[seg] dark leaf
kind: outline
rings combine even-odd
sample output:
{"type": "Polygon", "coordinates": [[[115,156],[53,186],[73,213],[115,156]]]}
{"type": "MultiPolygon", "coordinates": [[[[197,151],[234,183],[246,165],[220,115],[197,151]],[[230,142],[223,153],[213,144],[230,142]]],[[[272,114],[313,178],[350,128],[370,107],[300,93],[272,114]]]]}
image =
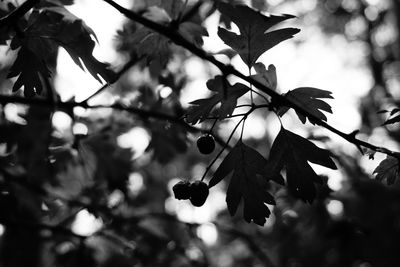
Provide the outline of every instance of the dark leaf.
{"type": "Polygon", "coordinates": [[[54,7],[46,9],[50,16],[55,16],[52,14],[62,14],[62,19],[59,23],[59,27],[54,37],[58,44],[66,49],[66,50],[77,65],[84,70],[83,65],[84,65],[91,75],[100,82],[102,77],[107,83],[113,83],[116,77],[115,73],[109,69],[109,65],[98,61],[93,55],[93,51],[95,46],[95,42],[92,37],[97,38],[96,37],[92,29],[85,24],[84,21],[75,16],[63,7],[54,7]]]}
{"type": "Polygon", "coordinates": [[[398,115],[394,117],[385,121],[383,125],[393,124],[399,122],[400,122],[400,115],[398,115]]]}
{"type": "Polygon", "coordinates": [[[293,37],[293,35],[299,32],[299,29],[291,28],[286,28],[267,32],[271,27],[287,19],[294,18],[290,15],[274,16],[275,15],[266,16],[244,5],[239,5],[235,6],[221,2],[218,6],[219,11],[225,16],[229,17],[238,27],[240,31],[240,35],[222,28],[219,28],[218,33],[219,37],[239,54],[244,62],[250,67],[252,67],[256,61],[263,53],[283,41],[293,37]]]}
{"type": "Polygon", "coordinates": [[[201,47],[204,43],[202,38],[205,36],[208,36],[208,33],[206,29],[202,26],[198,24],[189,21],[189,22],[180,23],[178,32],[189,41],[199,47],[201,47]]]}
{"type": "Polygon", "coordinates": [[[22,47],[19,51],[16,59],[10,70],[10,71],[7,77],[9,78],[19,76],[13,86],[13,92],[18,91],[24,85],[24,95],[27,97],[32,97],[36,94],[40,94],[42,90],[42,80],[40,79],[45,79],[51,76],[50,72],[45,63],[32,51],[28,48],[22,47]]]}
{"type": "Polygon", "coordinates": [[[269,88],[273,90],[276,90],[277,84],[277,80],[276,69],[274,65],[270,64],[267,70],[263,63],[257,62],[254,66],[255,69],[257,73],[256,75],[252,75],[251,77],[256,80],[260,82],[269,88]]]}
{"type": "Polygon", "coordinates": [[[187,149],[187,131],[182,127],[178,125],[166,123],[153,123],[151,126],[151,140],[146,150],[149,151],[149,150],[153,151],[153,155],[154,159],[163,164],[167,163],[174,159],[177,154],[184,153],[187,149]]]}
{"type": "Polygon", "coordinates": [[[272,146],[270,153],[268,173],[279,173],[284,167],[286,170],[286,175],[288,187],[292,194],[306,202],[312,203],[312,202],[316,196],[316,190],[313,182],[322,183],[321,179],[314,171],[309,164],[309,162],[333,169],[337,168],[331,157],[330,152],[324,149],[319,148],[316,145],[300,136],[293,133],[287,130],[282,127],[272,146]]]}
{"type": "Polygon", "coordinates": [[[380,163],[377,167],[373,172],[373,174],[376,174],[376,179],[380,181],[386,180],[386,181],[388,185],[392,185],[395,181],[395,180],[399,178],[399,171],[400,169],[399,162],[396,158],[389,156],[387,156],[387,158],[380,162],[380,163]]]}
{"type": "Polygon", "coordinates": [[[394,115],[396,113],[400,112],[400,109],[398,108],[393,109],[390,113],[390,116],[394,115]]]}
{"type": "Polygon", "coordinates": [[[97,182],[104,181],[110,190],[118,189],[125,193],[126,189],[126,183],[132,171],[132,159],[133,155],[131,149],[118,146],[116,139],[106,134],[101,133],[90,136],[82,141],[83,148],[87,148],[94,154],[96,165],[94,176],[97,182]]]}
{"type": "MultiPolygon", "coordinates": [[[[327,122],[327,117],[320,110],[332,113],[331,106],[324,101],[320,100],[322,98],[327,98],[332,99],[334,98],[330,95],[333,94],[329,91],[308,87],[301,87],[290,91],[284,96],[290,101],[305,109],[311,114],[320,119],[327,122]]],[[[289,108],[283,106],[278,109],[279,116],[283,116],[287,112],[289,108]]],[[[298,117],[302,123],[306,123],[306,117],[298,112],[296,111],[298,117]]],[[[314,122],[308,118],[310,123],[314,124],[314,122]]]]}
{"type": "Polygon", "coordinates": [[[387,113],[390,111],[386,110],[380,110],[376,113],[379,114],[387,113]]]}
{"type": "Polygon", "coordinates": [[[190,103],[192,105],[189,109],[186,115],[186,120],[190,123],[196,124],[195,123],[204,121],[211,111],[217,104],[221,103],[219,110],[219,118],[222,119],[228,116],[232,115],[237,103],[237,99],[239,98],[247,92],[248,92],[249,88],[241,83],[237,83],[232,86],[221,76],[216,76],[215,78],[208,81],[207,86],[210,90],[215,92],[215,94],[208,98],[196,100],[190,103]]]}
{"type": "Polygon", "coordinates": [[[209,187],[216,185],[227,176],[232,173],[232,177],[227,191],[226,200],[229,212],[232,216],[235,214],[242,197],[244,202],[244,206],[243,210],[244,218],[247,222],[253,222],[260,225],[264,225],[271,212],[264,203],[275,205],[274,197],[268,193],[267,188],[269,180],[273,180],[278,183],[282,183],[282,178],[280,175],[274,176],[269,175],[266,171],[267,162],[265,158],[255,150],[239,141],[236,145],[225,158],[216,171],[209,183],[209,187]]]}
{"type": "Polygon", "coordinates": [[[14,86],[14,92],[23,86],[25,87],[24,95],[32,96],[42,90],[41,78],[46,78],[50,77],[50,72],[46,65],[50,55],[54,54],[60,46],[64,47],[78,66],[84,69],[84,66],[95,79],[101,82],[100,77],[111,84],[115,79],[115,73],[108,68],[108,64],[102,63],[95,59],[92,55],[95,43],[91,36],[95,37],[94,33],[83,21],[72,14],[62,6],[54,6],[43,9],[41,12],[36,11],[31,14],[28,23],[28,27],[24,30],[24,34],[22,38],[15,36],[11,43],[11,49],[21,48],[8,77],[14,77],[21,74],[14,86]]]}

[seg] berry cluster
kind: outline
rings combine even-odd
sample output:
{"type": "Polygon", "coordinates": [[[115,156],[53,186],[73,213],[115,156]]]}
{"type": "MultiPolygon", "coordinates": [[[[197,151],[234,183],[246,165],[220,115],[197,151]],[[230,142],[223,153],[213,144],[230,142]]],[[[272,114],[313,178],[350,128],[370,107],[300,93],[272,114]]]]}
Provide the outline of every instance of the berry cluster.
{"type": "Polygon", "coordinates": [[[179,200],[185,200],[190,199],[190,201],[194,206],[198,207],[202,206],[205,202],[208,196],[209,192],[208,185],[201,181],[196,181],[192,183],[188,181],[181,181],[179,182],[173,186],[173,190],[175,198],[179,200]]]}

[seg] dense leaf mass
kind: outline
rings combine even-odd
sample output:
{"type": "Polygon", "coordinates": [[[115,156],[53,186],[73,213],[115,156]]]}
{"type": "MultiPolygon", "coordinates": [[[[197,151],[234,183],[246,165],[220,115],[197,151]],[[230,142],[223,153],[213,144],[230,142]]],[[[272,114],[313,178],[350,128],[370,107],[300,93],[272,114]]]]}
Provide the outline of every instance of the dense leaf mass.
{"type": "MultiPolygon", "coordinates": [[[[5,267],[218,266],[234,267],[261,266],[400,266],[398,251],[400,212],[399,153],[391,149],[398,146],[400,114],[398,87],[399,55],[394,48],[399,44],[400,1],[320,1],[315,5],[304,5],[304,1],[222,0],[189,1],[185,0],[81,1],[65,0],[0,0],[0,207],[0,266],[5,267]],[[330,91],[309,87],[299,87],[281,95],[278,87],[277,66],[285,83],[296,83],[299,77],[291,77],[285,69],[312,66],[306,73],[321,75],[315,68],[344,60],[349,61],[349,74],[338,77],[368,77],[373,83],[345,81],[350,87],[370,84],[372,89],[362,94],[360,119],[346,118],[350,123],[360,121],[359,130],[349,129],[350,134],[340,131],[340,125],[327,124],[327,113],[332,113],[330,91]],[[93,54],[97,39],[95,32],[80,18],[70,12],[79,8],[79,12],[101,14],[104,23],[113,23],[118,16],[125,17],[115,53],[121,55],[112,67],[96,59],[93,54]],[[103,85],[81,102],[76,101],[86,89],[83,82],[79,92],[71,96],[56,81],[59,48],[64,48],[78,66],[103,85]],[[287,23],[310,26],[282,55],[261,56],[273,47],[295,36],[300,31],[287,23]],[[334,139],[322,132],[323,128],[339,136],[363,153],[356,154],[333,145],[334,139]],[[300,137],[286,112],[292,108],[302,123],[310,122],[314,127],[299,125],[309,138],[300,137]],[[371,160],[387,155],[374,170],[375,179],[365,173],[367,157],[371,160]],[[316,56],[316,51],[327,51],[339,61],[332,62],[316,56]],[[321,175],[320,166],[336,170],[336,161],[342,165],[341,171],[321,175]],[[291,15],[266,15],[291,9],[298,19],[291,15]],[[315,145],[314,141],[329,145],[336,154],[315,145]],[[341,44],[346,44],[346,51],[362,50],[347,57],[341,44]],[[171,185],[178,177],[193,177],[193,181],[184,180],[171,185]],[[324,39],[333,32],[335,43],[324,39]],[[200,99],[201,89],[210,94],[200,99]],[[122,7],[118,2],[126,2],[129,8],[122,7]],[[211,156],[217,142],[219,150],[211,156]],[[274,141],[270,135],[279,131],[274,141]],[[311,44],[313,55],[307,55],[311,44]],[[285,129],[290,122],[291,131],[285,129]]],[[[330,83],[342,100],[346,89],[330,83]]]]}
{"type": "Polygon", "coordinates": [[[53,5],[55,6],[46,7],[40,11],[34,11],[30,16],[28,22],[28,26],[24,29],[23,33],[14,37],[11,43],[11,48],[14,49],[20,48],[17,58],[9,73],[8,77],[14,77],[20,74],[12,90],[16,91],[24,85],[24,94],[27,96],[33,96],[41,93],[43,81],[51,76],[47,66],[49,60],[49,56],[56,52],[60,46],[66,49],[74,61],[83,71],[85,66],[89,73],[98,81],[102,82],[101,78],[110,83],[115,80],[115,75],[113,71],[108,68],[108,64],[99,62],[92,54],[96,42],[91,38],[96,36],[93,31],[80,19],[61,6],[53,5]]]}

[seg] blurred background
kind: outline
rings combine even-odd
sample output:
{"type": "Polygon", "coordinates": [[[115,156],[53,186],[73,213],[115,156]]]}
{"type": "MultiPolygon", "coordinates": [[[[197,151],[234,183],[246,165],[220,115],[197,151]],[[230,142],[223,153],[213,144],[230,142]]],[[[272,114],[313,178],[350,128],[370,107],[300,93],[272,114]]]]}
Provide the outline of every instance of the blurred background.
{"type": "MultiPolygon", "coordinates": [[[[389,186],[373,179],[373,171],[386,156],[382,154],[364,155],[353,145],[323,129],[299,123],[293,111],[282,118],[285,127],[334,153],[339,170],[333,171],[314,165],[314,169],[325,179],[326,185],[319,187],[317,199],[310,206],[294,198],[282,187],[271,188],[278,204],[270,207],[272,214],[263,227],[244,222],[240,208],[234,218],[229,215],[225,202],[226,180],[212,188],[204,206],[196,208],[187,201],[179,201],[173,197],[172,186],[182,179],[199,180],[221,146],[212,155],[204,156],[199,153],[195,144],[202,132],[186,126],[106,108],[59,110],[9,103],[1,105],[0,134],[0,166],[8,171],[0,174],[0,217],[36,223],[27,225],[0,225],[0,266],[25,266],[240,266],[350,266],[354,267],[385,266],[400,266],[398,251],[400,236],[400,193],[398,181],[389,186]]],[[[381,125],[390,117],[387,112],[400,106],[400,2],[371,0],[254,0],[242,2],[263,12],[296,15],[284,24],[301,29],[300,33],[263,54],[258,61],[276,66],[279,93],[305,86],[332,91],[334,99],[328,101],[334,114],[327,114],[328,122],[347,134],[359,129],[359,139],[397,151],[400,143],[399,124],[381,125]]],[[[128,63],[132,64],[117,82],[89,100],[89,105],[110,105],[118,102],[142,109],[159,111],[178,117],[184,116],[190,101],[210,95],[205,82],[218,74],[218,70],[179,47],[172,46],[160,35],[150,35],[145,53],[137,41],[149,34],[144,28],[127,20],[104,1],[75,0],[75,4],[65,7],[93,29],[99,39],[93,55],[101,61],[109,62],[114,70],[119,71],[128,63]]],[[[82,101],[98,90],[102,85],[75,65],[67,52],[61,48],[53,58],[54,88],[62,101],[82,101]]],[[[238,56],[228,57],[217,52],[227,48],[216,33],[222,16],[213,6],[217,1],[205,1],[190,21],[198,25],[202,20],[208,34],[202,47],[223,62],[232,64],[244,73],[248,70],[238,56]]],[[[281,124],[275,115],[264,110],[249,116],[244,133],[244,141],[266,157],[281,124]]],[[[9,96],[14,80],[5,78],[16,54],[6,45],[0,45],[0,92],[9,96]]],[[[164,8],[170,18],[176,18],[182,10],[169,8],[174,1],[164,1],[124,0],[117,3],[138,12],[154,5],[164,8]]],[[[232,119],[218,122],[213,131],[225,141],[238,120],[232,119]]],[[[0,3],[1,15],[6,14],[6,2],[12,2],[16,7],[23,1],[4,1],[0,3]]],[[[198,1],[175,1],[185,9],[198,1]]],[[[212,121],[199,125],[206,130],[211,129],[212,121]]],[[[206,178],[208,180],[218,165],[218,160],[206,178]]],[[[243,96],[242,103],[250,100],[243,96]]]]}

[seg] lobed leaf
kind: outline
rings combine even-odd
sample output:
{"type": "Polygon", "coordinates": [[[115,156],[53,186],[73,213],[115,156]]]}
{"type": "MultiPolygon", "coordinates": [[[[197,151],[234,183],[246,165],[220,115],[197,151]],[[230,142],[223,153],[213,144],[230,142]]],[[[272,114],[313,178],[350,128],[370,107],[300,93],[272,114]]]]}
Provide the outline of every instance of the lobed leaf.
{"type": "Polygon", "coordinates": [[[295,17],[290,15],[273,16],[275,15],[266,16],[244,5],[233,5],[220,2],[218,8],[222,15],[230,18],[238,27],[240,31],[239,36],[235,33],[219,27],[218,32],[219,37],[228,45],[238,53],[247,66],[252,67],[259,57],[265,52],[281,42],[291,38],[301,30],[294,28],[286,28],[267,32],[271,27],[283,21],[295,17]]]}
{"type": "Polygon", "coordinates": [[[204,121],[216,105],[220,103],[221,105],[218,112],[218,117],[221,119],[225,118],[231,115],[236,107],[237,99],[249,91],[248,87],[240,83],[237,83],[232,86],[226,81],[224,77],[220,76],[216,76],[214,79],[210,79],[207,83],[207,88],[216,93],[208,98],[195,100],[190,103],[192,105],[189,109],[186,115],[186,120],[190,123],[195,124],[195,123],[204,121]]]}
{"type": "Polygon", "coordinates": [[[331,155],[329,151],[320,148],[306,139],[287,130],[282,127],[271,148],[269,162],[268,173],[278,173],[285,167],[288,188],[292,194],[306,202],[312,203],[316,196],[316,191],[314,183],[322,183],[321,179],[314,171],[308,162],[310,162],[333,169],[337,168],[331,157],[331,155]]]}
{"type": "Polygon", "coordinates": [[[50,70],[49,70],[44,62],[32,51],[28,48],[24,47],[19,50],[16,60],[10,69],[9,73],[7,77],[10,78],[14,77],[19,76],[13,86],[12,91],[15,92],[19,90],[24,85],[24,95],[27,97],[32,97],[36,94],[40,94],[43,88],[42,85],[42,79],[47,78],[51,76],[50,70]]]}
{"type": "Polygon", "coordinates": [[[255,69],[257,74],[250,76],[254,79],[260,82],[269,88],[273,90],[276,90],[277,86],[277,80],[276,69],[274,65],[270,64],[267,70],[263,63],[258,62],[254,65],[254,69],[255,69]]]}
{"type": "Polygon", "coordinates": [[[244,203],[243,213],[245,221],[250,222],[252,221],[259,225],[264,225],[271,212],[265,204],[275,205],[275,201],[273,197],[267,190],[269,180],[273,180],[278,183],[284,182],[281,176],[271,175],[266,172],[267,161],[259,152],[239,141],[222,162],[214,174],[209,183],[209,187],[216,185],[223,179],[232,173],[232,177],[226,193],[226,200],[229,211],[232,217],[236,212],[242,198],[244,203]]]}
{"type": "MultiPolygon", "coordinates": [[[[300,106],[316,117],[324,121],[327,121],[327,117],[320,110],[332,113],[332,107],[324,101],[319,99],[324,98],[334,99],[331,95],[332,93],[329,91],[308,87],[301,87],[290,91],[284,96],[290,101],[300,106]]],[[[289,109],[288,107],[282,106],[278,110],[278,115],[283,116],[289,109]]],[[[296,111],[297,116],[303,124],[306,123],[307,117],[300,113],[296,111]]],[[[309,123],[315,124],[312,120],[308,117],[309,123]]]]}
{"type": "Polygon", "coordinates": [[[68,52],[75,63],[84,71],[83,64],[90,74],[101,83],[101,77],[108,83],[113,83],[116,77],[115,73],[109,69],[109,64],[100,62],[93,56],[93,52],[95,45],[95,43],[92,37],[96,38],[95,34],[92,29],[85,24],[84,21],[75,16],[63,7],[53,7],[47,9],[50,15],[55,13],[63,15],[62,19],[59,23],[58,31],[54,37],[57,43],[64,48],[68,52]]]}
{"type": "MultiPolygon", "coordinates": [[[[58,5],[52,5],[44,8],[40,11],[33,11],[28,20],[28,25],[24,30],[22,37],[18,36],[14,37],[10,45],[13,50],[21,48],[8,76],[11,77],[20,76],[14,86],[13,92],[24,86],[24,94],[28,96],[32,96],[38,93],[42,90],[41,77],[46,78],[50,77],[50,71],[48,70],[47,63],[56,52],[59,46],[64,47],[77,65],[83,69],[85,66],[89,73],[97,80],[102,83],[101,78],[110,83],[115,80],[115,73],[108,68],[108,64],[99,62],[92,54],[95,44],[92,35],[95,39],[95,34],[82,20],[78,18],[63,7],[58,5]]],[[[64,1],[65,5],[71,1],[64,1]]]]}

